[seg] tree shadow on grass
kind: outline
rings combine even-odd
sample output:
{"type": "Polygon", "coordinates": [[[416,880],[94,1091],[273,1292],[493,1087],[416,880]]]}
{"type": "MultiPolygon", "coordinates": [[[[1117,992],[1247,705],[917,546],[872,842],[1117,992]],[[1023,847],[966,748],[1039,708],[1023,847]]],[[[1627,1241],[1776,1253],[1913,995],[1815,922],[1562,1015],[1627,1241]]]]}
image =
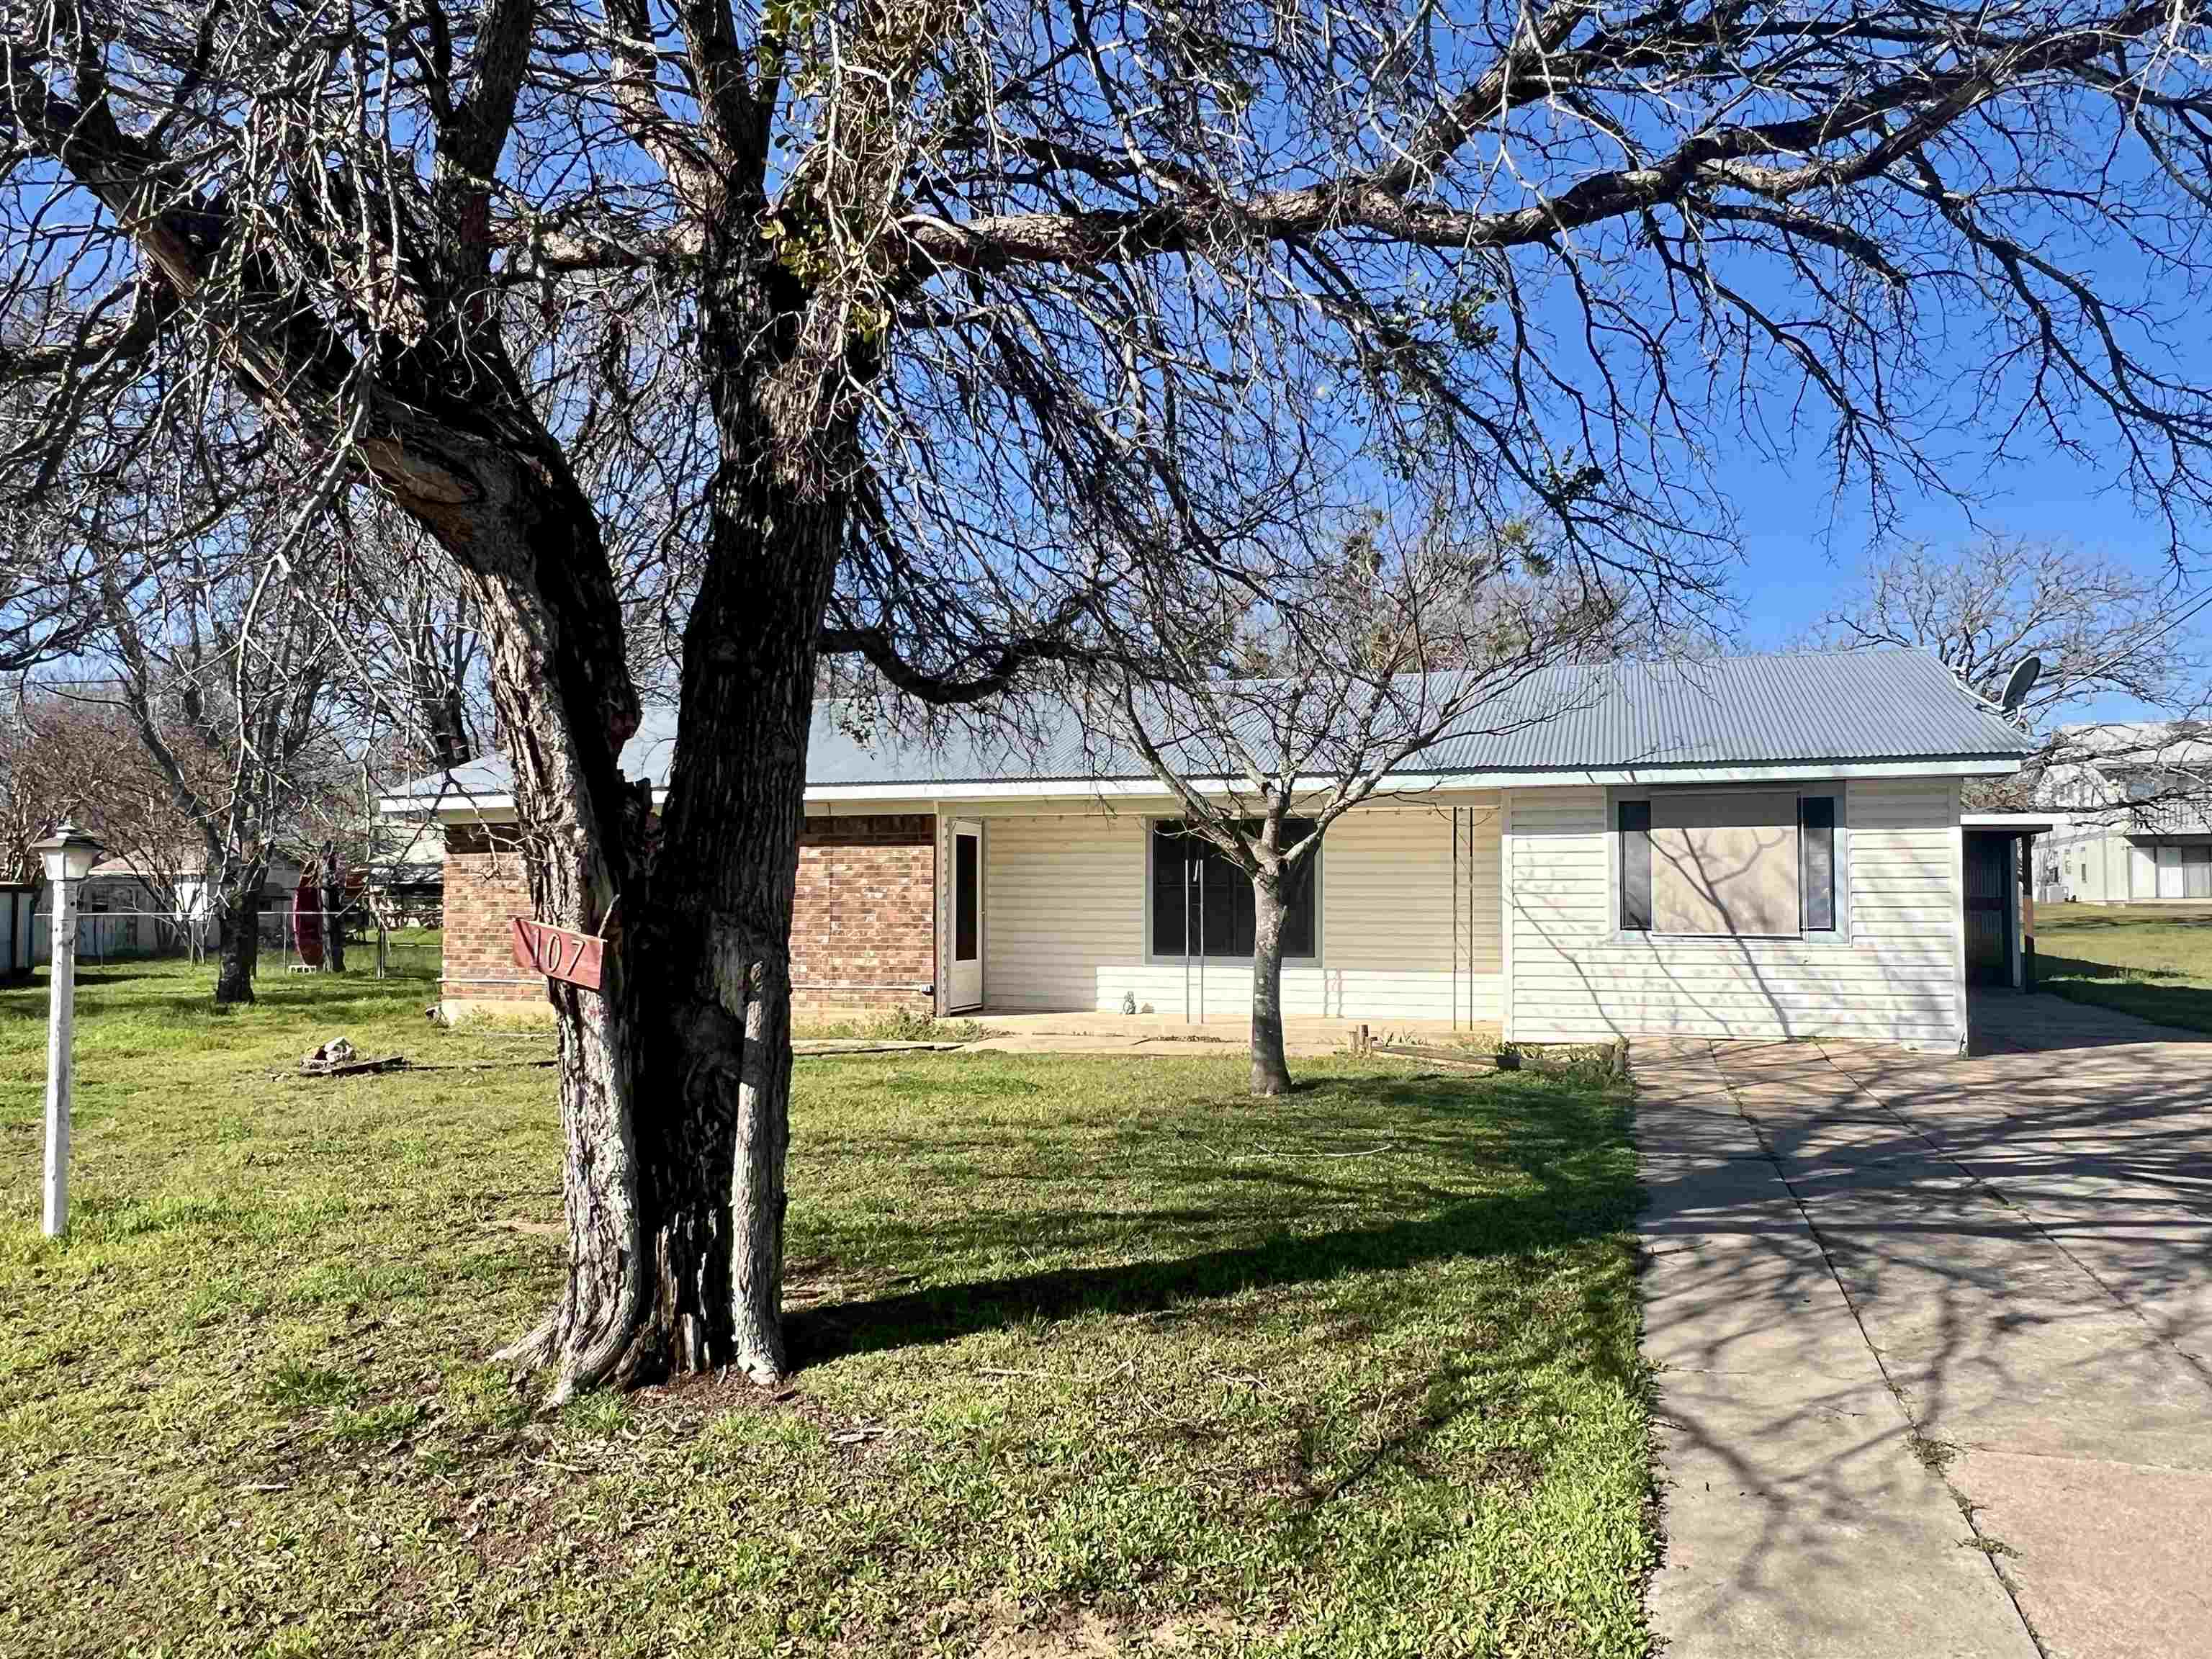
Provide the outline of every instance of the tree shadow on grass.
{"type": "Polygon", "coordinates": [[[1638,1194],[1633,1181],[1598,1180],[1583,1184],[1479,1197],[1435,1212],[1376,1227],[1309,1235],[1283,1234],[1252,1243],[1183,1256],[971,1281],[870,1299],[793,1310],[786,1319],[793,1358],[802,1367],[884,1349],[952,1341],[984,1331],[1097,1313],[1122,1316],[1157,1314],[1225,1299],[1255,1289],[1316,1284],[1346,1274],[1399,1271],[1445,1258],[1516,1256],[1622,1232],[1634,1215],[1638,1194]]]}
{"type": "Polygon", "coordinates": [[[2062,938],[2072,933],[2112,930],[2136,930],[2146,927],[2212,928],[2212,904],[2200,908],[2152,909],[2133,908],[2065,916],[2040,923],[2039,937],[2062,938]]]}
{"type": "MultiPolygon", "coordinates": [[[[2185,1030],[2212,1033],[2212,987],[2191,980],[2179,970],[2118,965],[2038,953],[2037,988],[2075,1001],[2120,1012],[2152,1023],[2185,1030]]],[[[2112,1042],[2132,1040],[2124,1033],[2115,1033],[2112,1042]]]]}

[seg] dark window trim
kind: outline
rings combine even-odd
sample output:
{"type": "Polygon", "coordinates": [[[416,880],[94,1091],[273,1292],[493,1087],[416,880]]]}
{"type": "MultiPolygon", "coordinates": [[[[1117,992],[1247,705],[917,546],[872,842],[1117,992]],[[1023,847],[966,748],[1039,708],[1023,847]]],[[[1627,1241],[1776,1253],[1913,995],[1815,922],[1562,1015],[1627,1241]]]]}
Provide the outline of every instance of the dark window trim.
{"type": "Polygon", "coordinates": [[[1607,790],[1608,899],[1613,937],[1617,941],[1647,940],[1736,945],[1759,941],[1784,945],[1847,945],[1853,942],[1849,846],[1851,830],[1848,780],[1784,780],[1704,785],[1613,786],[1607,790]],[[1799,799],[1801,906],[1800,929],[1794,934],[1752,935],[1669,933],[1630,924],[1625,862],[1628,849],[1621,809],[1636,803],[1644,806],[1644,855],[1649,856],[1650,802],[1656,797],[1722,793],[1774,793],[1793,792],[1799,799]],[[1832,847],[1833,927],[1823,929],[1804,927],[1801,897],[1804,890],[1803,802],[1808,796],[1830,799],[1835,803],[1832,847]]]}
{"type": "MultiPolygon", "coordinates": [[[[1161,841],[1159,831],[1164,826],[1180,825],[1183,818],[1149,817],[1143,822],[1146,847],[1143,899],[1144,957],[1147,963],[1180,964],[1185,962],[1249,965],[1254,957],[1249,953],[1235,954],[1208,951],[1202,957],[1194,952],[1162,951],[1155,949],[1154,925],[1156,884],[1155,858],[1161,841]]],[[[1285,967],[1317,967],[1322,963],[1325,948],[1323,914],[1325,872],[1322,867],[1326,842],[1309,854],[1307,878],[1310,890],[1313,927],[1312,949],[1310,954],[1285,951],[1282,959],[1285,967]]]]}

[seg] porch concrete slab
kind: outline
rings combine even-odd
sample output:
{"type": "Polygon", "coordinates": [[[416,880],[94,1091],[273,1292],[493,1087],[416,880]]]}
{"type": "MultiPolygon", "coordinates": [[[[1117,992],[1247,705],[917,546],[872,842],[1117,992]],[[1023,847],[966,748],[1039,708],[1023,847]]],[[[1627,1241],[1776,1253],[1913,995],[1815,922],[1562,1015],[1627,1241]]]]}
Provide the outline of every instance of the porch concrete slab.
{"type": "Polygon", "coordinates": [[[1979,1528],[2003,1552],[1996,1558],[2050,1659],[2168,1659],[2212,1653],[2212,1583],[2203,1565],[2212,1552],[2212,1474],[2136,1465],[1976,1450],[1962,1455],[1948,1474],[1974,1498],[1979,1528]]]}
{"type": "MultiPolygon", "coordinates": [[[[987,1009],[962,1016],[984,1027],[988,1035],[965,1046],[984,1051],[1031,1053],[1216,1053],[1249,1049],[1249,1019],[1188,1021],[1158,1013],[1002,1012],[987,1009]]],[[[1498,1026],[1437,1020],[1366,1020],[1299,1016],[1285,1021],[1285,1048],[1290,1056],[1307,1058],[1346,1053],[1364,1027],[1378,1041],[1388,1036],[1425,1043],[1467,1045],[1470,1061],[1484,1061],[1499,1041],[1498,1026]]]]}
{"type": "Polygon", "coordinates": [[[2025,1050],[2031,1053],[2071,1052],[2125,1046],[2212,1042],[2212,1038],[2157,1025],[2116,1011],[2069,1001],[2050,994],[2020,995],[1998,993],[1977,997],[1973,1012],[1972,1047],[1977,1054],[1998,1054],[2025,1050]]]}
{"type": "Polygon", "coordinates": [[[1697,1054],[1672,1044],[1655,1079],[1638,1062],[1639,1153],[1654,1201],[1645,1217],[1647,1355],[1657,1369],[1668,1480],[1669,1567],[1652,1587],[1654,1626],[1674,1653],[2036,1651],[2027,1625],[2043,1633],[2046,1656],[2212,1653],[2201,1567],[2212,1505],[2212,1051],[2203,1042],[2068,1005],[2041,1023],[2040,999],[2011,999],[1972,1059],[1947,1059],[1855,1043],[1712,1044],[1705,1052],[1760,1155],[1729,1139],[1709,1086],[1678,1099],[1698,1073],[1697,1054]],[[1772,1540],[1802,1571],[1778,1573],[1751,1557],[1772,1540]],[[1962,1448],[1942,1480],[1912,1453],[1962,1448]],[[1772,1514],[1778,1492],[1807,1499],[1788,1522],[1772,1514]],[[1889,1442],[1919,1486],[1881,1461],[1889,1442]]]}

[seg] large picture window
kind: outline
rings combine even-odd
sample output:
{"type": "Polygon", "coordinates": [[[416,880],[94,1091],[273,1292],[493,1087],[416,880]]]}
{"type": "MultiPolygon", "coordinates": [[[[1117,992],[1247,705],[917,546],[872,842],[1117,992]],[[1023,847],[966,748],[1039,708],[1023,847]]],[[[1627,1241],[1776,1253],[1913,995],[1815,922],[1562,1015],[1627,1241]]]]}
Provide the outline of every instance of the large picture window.
{"type": "Polygon", "coordinates": [[[1619,926],[1624,931],[1687,937],[1788,938],[1837,937],[1838,930],[1838,794],[1833,791],[1717,789],[1659,793],[1616,801],[1619,926]]]}
{"type": "MultiPolygon", "coordinates": [[[[1251,957],[1254,946],[1255,902],[1249,878],[1219,849],[1187,830],[1178,820],[1155,823],[1151,839],[1151,953],[1157,957],[1251,957]]],[[[1282,948],[1285,958],[1312,957],[1316,953],[1316,849],[1302,860],[1285,893],[1282,948]]],[[[1281,832],[1285,844],[1293,844],[1312,831],[1310,821],[1285,818],[1281,832]]],[[[1248,833],[1257,834],[1257,823],[1245,825],[1248,833]]]]}

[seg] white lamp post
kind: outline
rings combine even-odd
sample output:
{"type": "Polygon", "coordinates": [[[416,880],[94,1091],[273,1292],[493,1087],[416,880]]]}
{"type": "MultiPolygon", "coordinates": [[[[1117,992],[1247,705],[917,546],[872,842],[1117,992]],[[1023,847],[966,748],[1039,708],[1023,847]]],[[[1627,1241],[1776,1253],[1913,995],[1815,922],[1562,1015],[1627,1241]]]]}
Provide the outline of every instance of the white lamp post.
{"type": "Polygon", "coordinates": [[[67,1226],[67,1183],[70,1116],[76,885],[98,861],[104,849],[96,839],[64,821],[50,836],[29,848],[41,856],[46,878],[54,889],[51,958],[51,994],[43,1194],[43,1231],[49,1237],[62,1237],[67,1226]]]}

